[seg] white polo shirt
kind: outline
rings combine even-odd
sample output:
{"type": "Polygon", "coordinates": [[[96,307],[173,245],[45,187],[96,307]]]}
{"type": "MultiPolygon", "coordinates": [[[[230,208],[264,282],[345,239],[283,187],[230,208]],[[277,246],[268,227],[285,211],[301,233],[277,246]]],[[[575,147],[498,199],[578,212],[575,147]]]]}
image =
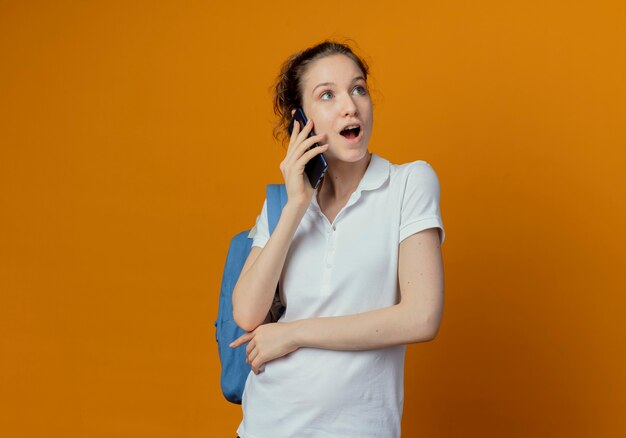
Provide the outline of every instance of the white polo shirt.
{"type": "MultiPolygon", "coordinates": [[[[398,271],[399,243],[410,235],[428,228],[439,227],[442,244],[445,237],[439,207],[439,183],[436,173],[425,160],[396,166],[373,153],[370,163],[358,187],[332,223],[322,214],[315,196],[294,235],[280,279],[280,294],[286,310],[279,323],[308,318],[354,314],[394,305],[399,302],[398,271]]],[[[403,402],[403,378],[405,345],[365,351],[338,351],[309,348],[301,348],[288,355],[265,364],[264,371],[257,375],[249,373],[242,401],[243,420],[236,432],[243,438],[278,438],[399,437],[403,402]]],[[[264,247],[269,238],[266,201],[251,234],[253,246],[264,247]]]]}

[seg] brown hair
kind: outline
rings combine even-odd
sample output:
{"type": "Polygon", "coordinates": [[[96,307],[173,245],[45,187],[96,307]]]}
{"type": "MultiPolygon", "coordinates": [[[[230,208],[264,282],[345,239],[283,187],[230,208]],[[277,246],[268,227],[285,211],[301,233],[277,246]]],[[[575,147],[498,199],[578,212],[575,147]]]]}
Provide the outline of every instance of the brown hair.
{"type": "Polygon", "coordinates": [[[369,69],[366,62],[354,53],[347,44],[327,40],[314,46],[293,55],[284,62],[274,85],[274,112],[278,119],[273,132],[275,139],[285,142],[289,138],[288,127],[291,120],[291,111],[302,105],[301,80],[309,64],[316,60],[329,56],[339,54],[344,55],[352,59],[362,72],[366,81],[369,69]]]}

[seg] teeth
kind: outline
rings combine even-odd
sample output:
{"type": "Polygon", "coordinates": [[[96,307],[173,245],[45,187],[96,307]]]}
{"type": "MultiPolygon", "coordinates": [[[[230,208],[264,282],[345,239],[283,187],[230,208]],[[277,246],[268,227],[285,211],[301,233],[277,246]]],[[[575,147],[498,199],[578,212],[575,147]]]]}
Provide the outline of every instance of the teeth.
{"type": "Polygon", "coordinates": [[[355,129],[359,127],[359,125],[349,125],[351,126],[347,126],[347,127],[343,129],[346,130],[351,129],[355,129]]]}

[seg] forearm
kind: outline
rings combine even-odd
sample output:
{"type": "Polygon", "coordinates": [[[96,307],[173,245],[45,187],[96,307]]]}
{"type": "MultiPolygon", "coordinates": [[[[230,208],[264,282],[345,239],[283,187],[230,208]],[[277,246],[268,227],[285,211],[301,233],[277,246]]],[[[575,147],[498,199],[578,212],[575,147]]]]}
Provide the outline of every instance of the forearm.
{"type": "Polygon", "coordinates": [[[441,312],[434,312],[428,315],[420,314],[403,302],[393,306],[358,314],[335,317],[327,317],[306,319],[293,322],[292,334],[296,348],[307,347],[336,350],[368,350],[388,347],[396,345],[430,341],[436,336],[441,318],[441,312]]]}
{"type": "Polygon", "coordinates": [[[286,204],[283,210],[276,228],[265,246],[249,268],[243,270],[233,291],[233,311],[235,320],[240,327],[247,331],[251,331],[264,321],[271,306],[281,272],[294,234],[303,215],[302,208],[297,206],[286,204]]]}

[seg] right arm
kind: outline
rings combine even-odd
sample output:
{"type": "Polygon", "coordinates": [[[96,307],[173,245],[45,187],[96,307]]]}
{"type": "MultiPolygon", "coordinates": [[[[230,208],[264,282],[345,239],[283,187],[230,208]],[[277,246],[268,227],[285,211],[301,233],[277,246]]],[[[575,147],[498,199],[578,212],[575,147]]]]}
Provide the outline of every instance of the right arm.
{"type": "Polygon", "coordinates": [[[247,331],[251,331],[264,322],[272,303],[278,282],[292,238],[303,215],[297,207],[290,206],[289,202],[284,208],[276,228],[264,248],[254,246],[249,254],[233,292],[233,317],[238,326],[247,331]]]}
{"type": "Polygon", "coordinates": [[[314,192],[304,172],[304,166],[313,156],[326,151],[329,145],[323,145],[306,151],[313,144],[323,139],[323,134],[306,138],[313,127],[311,120],[300,133],[298,123],[294,128],[286,156],[280,166],[285,182],[288,198],[275,229],[264,248],[253,247],[246,261],[233,291],[233,317],[238,326],[249,332],[253,330],[264,322],[272,303],[280,275],[284,265],[287,253],[296,230],[309,205],[314,192]]]}

